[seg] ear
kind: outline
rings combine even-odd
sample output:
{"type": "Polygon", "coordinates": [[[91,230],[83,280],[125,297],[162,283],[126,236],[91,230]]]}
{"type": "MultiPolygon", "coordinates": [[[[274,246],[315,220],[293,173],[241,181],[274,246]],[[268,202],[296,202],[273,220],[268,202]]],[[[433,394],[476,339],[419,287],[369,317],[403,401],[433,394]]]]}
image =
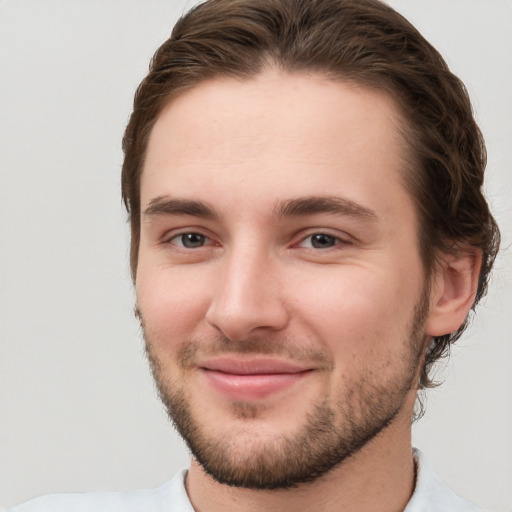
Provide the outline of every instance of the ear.
{"type": "Polygon", "coordinates": [[[456,331],[466,319],[475,299],[482,260],[481,252],[473,248],[458,250],[455,255],[442,255],[436,270],[432,285],[429,316],[426,325],[426,334],[432,337],[445,335],[456,331]]]}

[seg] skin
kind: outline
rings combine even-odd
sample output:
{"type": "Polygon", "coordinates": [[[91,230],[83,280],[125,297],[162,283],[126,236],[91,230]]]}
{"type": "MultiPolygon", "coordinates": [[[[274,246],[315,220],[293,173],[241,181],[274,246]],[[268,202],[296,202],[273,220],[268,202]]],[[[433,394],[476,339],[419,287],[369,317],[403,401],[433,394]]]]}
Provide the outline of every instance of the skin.
{"type": "Polygon", "coordinates": [[[210,477],[194,459],[187,480],[187,491],[197,511],[236,510],[403,510],[414,488],[414,468],[411,453],[410,429],[419,369],[430,336],[456,329],[464,319],[474,294],[477,257],[445,259],[428,286],[417,244],[418,222],[413,202],[401,182],[404,150],[396,128],[401,118],[392,100],[383,93],[310,74],[290,74],[270,69],[250,80],[214,79],[197,86],[172,100],[160,115],[151,134],[141,185],[142,218],[136,290],[149,353],[162,394],[183,396],[190,414],[205,436],[224,447],[223,458],[242,466],[267,446],[278,452],[284,438],[294,438],[320,402],[334,411],[334,430],[346,431],[346,417],[363,418],[365,405],[373,406],[372,391],[396,409],[388,426],[340,464],[313,481],[291,490],[266,491],[227,486],[210,477]],[[203,366],[220,354],[251,364],[258,357],[301,365],[308,372],[288,386],[260,395],[242,386],[240,395],[226,394],[213,385],[203,366]],[[310,198],[335,198],[344,208],[291,213],[290,202],[310,198]],[[431,290],[423,305],[424,317],[416,318],[427,288],[431,290]],[[411,339],[415,319],[421,331],[411,339]]]}

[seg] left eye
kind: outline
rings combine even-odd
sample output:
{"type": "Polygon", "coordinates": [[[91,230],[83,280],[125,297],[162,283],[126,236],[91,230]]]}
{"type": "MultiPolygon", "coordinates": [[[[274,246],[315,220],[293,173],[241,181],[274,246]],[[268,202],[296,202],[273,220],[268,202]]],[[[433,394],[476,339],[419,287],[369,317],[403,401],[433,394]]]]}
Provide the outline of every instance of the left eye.
{"type": "Polygon", "coordinates": [[[199,248],[209,243],[209,239],[205,236],[199,233],[191,232],[183,233],[172,238],[170,242],[176,245],[189,249],[199,248]]]}
{"type": "Polygon", "coordinates": [[[302,241],[300,245],[304,247],[319,249],[327,249],[333,247],[340,242],[340,239],[332,235],[324,233],[317,233],[307,237],[302,241]]]}

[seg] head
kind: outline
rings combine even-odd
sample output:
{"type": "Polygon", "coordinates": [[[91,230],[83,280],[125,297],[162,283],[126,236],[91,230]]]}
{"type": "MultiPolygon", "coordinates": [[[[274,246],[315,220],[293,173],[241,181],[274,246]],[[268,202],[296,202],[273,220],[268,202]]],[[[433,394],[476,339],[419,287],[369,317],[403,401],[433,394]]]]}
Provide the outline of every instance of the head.
{"type": "MultiPolygon", "coordinates": [[[[148,74],[137,90],[133,111],[123,141],[125,156],[122,179],[123,197],[129,213],[132,234],[131,265],[133,278],[137,283],[141,232],[141,186],[148,158],[148,147],[155,127],[177,100],[225,79],[246,86],[273,72],[297,77],[317,77],[348,90],[363,91],[394,109],[396,134],[400,144],[399,180],[413,206],[415,215],[415,243],[421,263],[424,281],[409,319],[403,321],[417,347],[404,351],[404,360],[421,361],[421,367],[399,382],[383,382],[395,395],[389,399],[394,403],[406,394],[410,386],[428,387],[433,384],[429,372],[433,364],[463,332],[466,321],[449,332],[435,331],[427,352],[423,329],[429,306],[429,296],[438,269],[446,260],[466,254],[478,261],[478,281],[473,307],[486,292],[489,274],[498,246],[498,231],[482,193],[485,153],[482,137],[473,117],[467,92],[459,79],[452,74],[439,54],[405,19],[383,3],[372,0],[211,0],[198,6],[178,21],[170,37],[156,52],[148,74]]],[[[363,444],[393,419],[397,411],[372,402],[372,388],[359,390],[366,398],[365,405],[379,416],[380,424],[361,433],[347,425],[352,437],[348,443],[352,450],[363,444]]],[[[298,360],[315,361],[327,371],[334,364],[327,353],[315,353],[311,346],[298,360]]],[[[324,420],[312,426],[328,438],[330,409],[319,404],[315,416],[324,420]]],[[[180,368],[189,371],[197,354],[183,347],[178,356],[180,368]]],[[[257,351],[271,351],[266,340],[254,337],[244,345],[257,351]]],[[[257,409],[240,405],[236,414],[246,418],[257,415],[257,409]]],[[[221,342],[226,346],[238,340],[224,333],[221,342]]],[[[155,374],[164,372],[160,360],[153,360],[155,374]]],[[[365,411],[356,407],[352,414],[366,420],[365,411]]],[[[180,401],[175,397],[173,408],[180,408],[180,401]]],[[[234,344],[237,351],[247,350],[234,344]]],[[[182,416],[188,415],[184,406],[182,416]]]]}

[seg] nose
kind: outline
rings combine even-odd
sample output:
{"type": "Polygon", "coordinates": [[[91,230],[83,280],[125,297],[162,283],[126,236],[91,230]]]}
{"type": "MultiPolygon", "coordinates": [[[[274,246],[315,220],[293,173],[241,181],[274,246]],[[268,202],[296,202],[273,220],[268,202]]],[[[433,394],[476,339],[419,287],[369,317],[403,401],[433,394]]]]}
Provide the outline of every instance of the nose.
{"type": "Polygon", "coordinates": [[[206,314],[206,320],[226,337],[234,341],[242,341],[248,338],[283,329],[288,324],[288,311],[283,296],[283,291],[277,263],[272,261],[271,257],[262,251],[234,251],[223,259],[215,293],[206,314]]]}

